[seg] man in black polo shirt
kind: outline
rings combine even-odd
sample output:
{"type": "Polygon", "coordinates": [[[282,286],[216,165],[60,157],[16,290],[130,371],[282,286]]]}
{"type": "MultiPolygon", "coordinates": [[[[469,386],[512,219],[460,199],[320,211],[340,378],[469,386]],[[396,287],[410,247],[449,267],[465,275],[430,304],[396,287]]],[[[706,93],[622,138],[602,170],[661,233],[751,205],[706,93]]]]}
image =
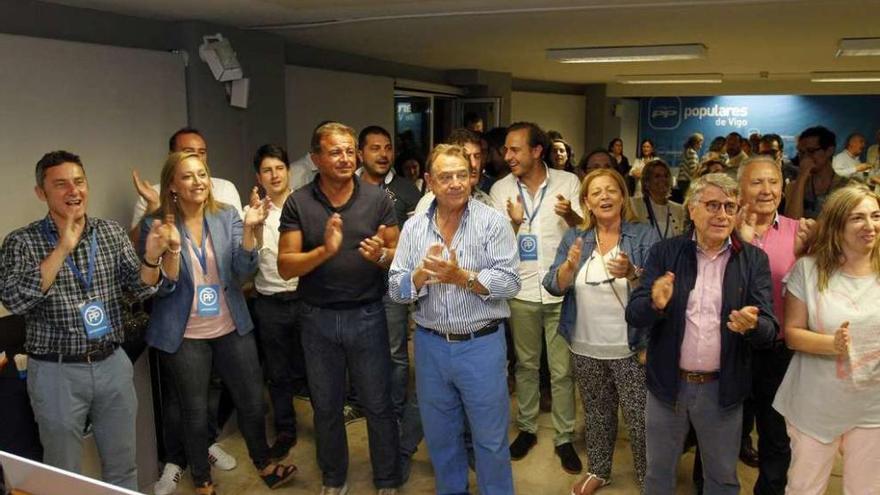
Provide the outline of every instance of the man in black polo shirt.
{"type": "Polygon", "coordinates": [[[289,196],[282,209],[278,261],[279,274],[284,278],[300,277],[298,291],[302,300],[301,315],[302,338],[313,408],[318,462],[323,474],[323,494],[347,494],[348,451],[343,418],[347,371],[366,415],[374,483],[382,495],[396,494],[400,476],[398,460],[398,432],[390,395],[391,363],[385,313],[382,301],[385,287],[385,273],[393,257],[399,232],[392,202],[382,190],[356,177],[356,136],[353,129],[338,123],[329,123],[316,128],[311,141],[311,155],[320,172],[312,182],[289,196]]]}
{"type": "MultiPolygon", "coordinates": [[[[413,212],[421,196],[418,190],[412,181],[394,173],[392,167],[394,159],[394,150],[390,134],[384,128],[377,126],[368,126],[361,130],[358,139],[358,156],[361,166],[356,173],[362,181],[378,186],[383,189],[392,201],[399,229],[413,212]]],[[[406,399],[406,395],[409,372],[409,363],[407,341],[408,305],[394,303],[385,292],[384,300],[392,362],[391,394],[396,416],[400,419],[406,399]]]]}

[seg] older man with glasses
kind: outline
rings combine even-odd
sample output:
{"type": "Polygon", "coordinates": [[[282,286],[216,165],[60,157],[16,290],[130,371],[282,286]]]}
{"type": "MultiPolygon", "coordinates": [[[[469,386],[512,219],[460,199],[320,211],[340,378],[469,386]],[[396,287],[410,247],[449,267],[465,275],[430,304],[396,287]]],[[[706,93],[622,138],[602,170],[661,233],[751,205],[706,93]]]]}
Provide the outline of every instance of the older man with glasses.
{"type": "Polygon", "coordinates": [[[669,454],[681,448],[691,423],[699,440],[705,476],[705,494],[739,494],[736,467],[742,424],[742,403],[751,391],[751,348],[769,347],[778,333],[778,323],[773,315],[771,274],[767,256],[761,249],[744,242],[734,233],[739,208],[737,183],[725,174],[715,173],[698,178],[690,187],[685,203],[694,224],[694,233],[662,241],[651,248],[640,285],[632,294],[626,313],[627,323],[649,332],[646,372],[648,393],[646,426],[647,466],[645,494],[674,494],[678,456],[669,454]]]}

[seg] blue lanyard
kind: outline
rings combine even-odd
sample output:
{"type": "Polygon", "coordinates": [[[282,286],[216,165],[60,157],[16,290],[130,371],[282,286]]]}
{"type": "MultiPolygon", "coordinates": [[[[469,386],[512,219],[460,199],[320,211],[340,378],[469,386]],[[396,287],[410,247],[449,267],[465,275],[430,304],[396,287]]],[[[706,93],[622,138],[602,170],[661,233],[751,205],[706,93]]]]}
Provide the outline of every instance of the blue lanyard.
{"type": "Polygon", "coordinates": [[[531,233],[531,226],[534,220],[537,216],[539,210],[543,202],[545,194],[549,186],[549,177],[543,188],[539,199],[535,206],[535,209],[530,213],[527,206],[526,200],[521,182],[517,181],[520,196],[525,214],[528,219],[529,230],[531,233]]]}
{"type": "Polygon", "coordinates": [[[206,241],[208,233],[208,227],[206,218],[203,218],[202,243],[200,247],[196,247],[192,242],[188,229],[184,225],[184,235],[195,253],[201,267],[203,276],[207,277],[207,256],[206,241]]]}
{"type": "MultiPolygon", "coordinates": [[[[91,292],[96,264],[97,244],[97,240],[96,236],[97,230],[93,229],[90,238],[90,244],[85,277],[76,265],[74,260],[72,254],[68,255],[65,261],[68,267],[73,274],[80,282],[84,291],[87,295],[91,292]]],[[[57,236],[50,230],[48,217],[42,221],[43,234],[54,249],[57,244],[58,240],[57,236]]]]}

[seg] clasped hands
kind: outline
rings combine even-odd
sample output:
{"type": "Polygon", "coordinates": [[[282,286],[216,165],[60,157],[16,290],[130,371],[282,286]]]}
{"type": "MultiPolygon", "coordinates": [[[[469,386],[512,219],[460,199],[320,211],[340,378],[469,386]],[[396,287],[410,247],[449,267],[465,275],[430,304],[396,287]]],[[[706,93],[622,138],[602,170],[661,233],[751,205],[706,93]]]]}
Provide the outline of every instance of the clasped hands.
{"type": "MultiPolygon", "coordinates": [[[[726,325],[729,330],[739,334],[743,334],[757,327],[758,322],[759,310],[756,306],[744,306],[743,308],[731,311],[729,315],[726,325]]],[[[652,285],[651,294],[652,305],[656,309],[661,311],[665,309],[673,294],[675,275],[671,272],[666,272],[665,274],[657,278],[652,285]]]]}
{"type": "Polygon", "coordinates": [[[181,248],[181,242],[179,230],[177,228],[174,214],[166,214],[163,221],[156,219],[153,220],[145,243],[145,252],[144,257],[148,263],[154,264],[158,264],[159,260],[167,253],[178,254],[181,248]]]}
{"type": "MultiPolygon", "coordinates": [[[[379,263],[382,259],[385,249],[385,235],[386,225],[380,225],[375,235],[363,239],[359,244],[358,250],[365,259],[373,263],[379,263]]],[[[328,219],[325,226],[324,241],[324,248],[329,256],[333,256],[339,252],[343,238],[343,221],[340,214],[334,213],[328,219]]]]}
{"type": "Polygon", "coordinates": [[[454,249],[449,249],[449,259],[442,258],[442,254],[444,246],[440,243],[429,246],[426,255],[413,273],[413,278],[419,288],[424,284],[448,284],[457,285],[461,287],[466,287],[468,278],[468,272],[462,269],[458,264],[456,253],[454,249]]]}

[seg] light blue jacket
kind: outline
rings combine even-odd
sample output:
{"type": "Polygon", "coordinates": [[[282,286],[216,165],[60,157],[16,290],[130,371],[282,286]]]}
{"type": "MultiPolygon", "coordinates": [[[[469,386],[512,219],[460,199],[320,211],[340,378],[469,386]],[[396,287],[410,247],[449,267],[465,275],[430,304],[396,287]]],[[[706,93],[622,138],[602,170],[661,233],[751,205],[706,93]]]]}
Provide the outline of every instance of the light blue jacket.
{"type": "MultiPolygon", "coordinates": [[[[557,272],[560,265],[565,262],[570,248],[578,237],[583,239],[581,255],[575,274],[579,272],[586,261],[592,254],[596,246],[595,229],[584,231],[576,227],[568,229],[559,245],[554,262],[543,280],[543,285],[550,294],[557,296],[564,296],[557,332],[561,335],[570,343],[576,326],[577,316],[577,309],[576,292],[572,283],[565,291],[560,289],[557,280],[557,272]]],[[[660,240],[656,230],[647,223],[633,223],[623,222],[621,226],[620,243],[621,250],[626,253],[633,265],[640,268],[644,266],[651,246],[660,240]]],[[[631,350],[637,350],[645,347],[647,342],[640,336],[648,334],[644,332],[638,332],[636,328],[628,327],[628,338],[631,350]]]]}
{"type": "MultiPolygon", "coordinates": [[[[205,214],[209,232],[215,252],[215,257],[225,299],[238,333],[243,336],[254,329],[241,288],[244,281],[254,274],[258,267],[258,250],[248,251],[242,249],[243,223],[239,215],[233,208],[221,205],[219,212],[205,214]]],[[[175,353],[181,345],[192,306],[195,289],[193,283],[191,260],[184,242],[180,259],[180,271],[177,283],[162,283],[154,298],[149,324],[146,333],[146,343],[164,352],[175,353]]],[[[148,216],[141,221],[138,253],[143,256],[147,236],[154,217],[148,216]]],[[[183,226],[179,221],[177,226],[183,238],[183,226]]]]}

